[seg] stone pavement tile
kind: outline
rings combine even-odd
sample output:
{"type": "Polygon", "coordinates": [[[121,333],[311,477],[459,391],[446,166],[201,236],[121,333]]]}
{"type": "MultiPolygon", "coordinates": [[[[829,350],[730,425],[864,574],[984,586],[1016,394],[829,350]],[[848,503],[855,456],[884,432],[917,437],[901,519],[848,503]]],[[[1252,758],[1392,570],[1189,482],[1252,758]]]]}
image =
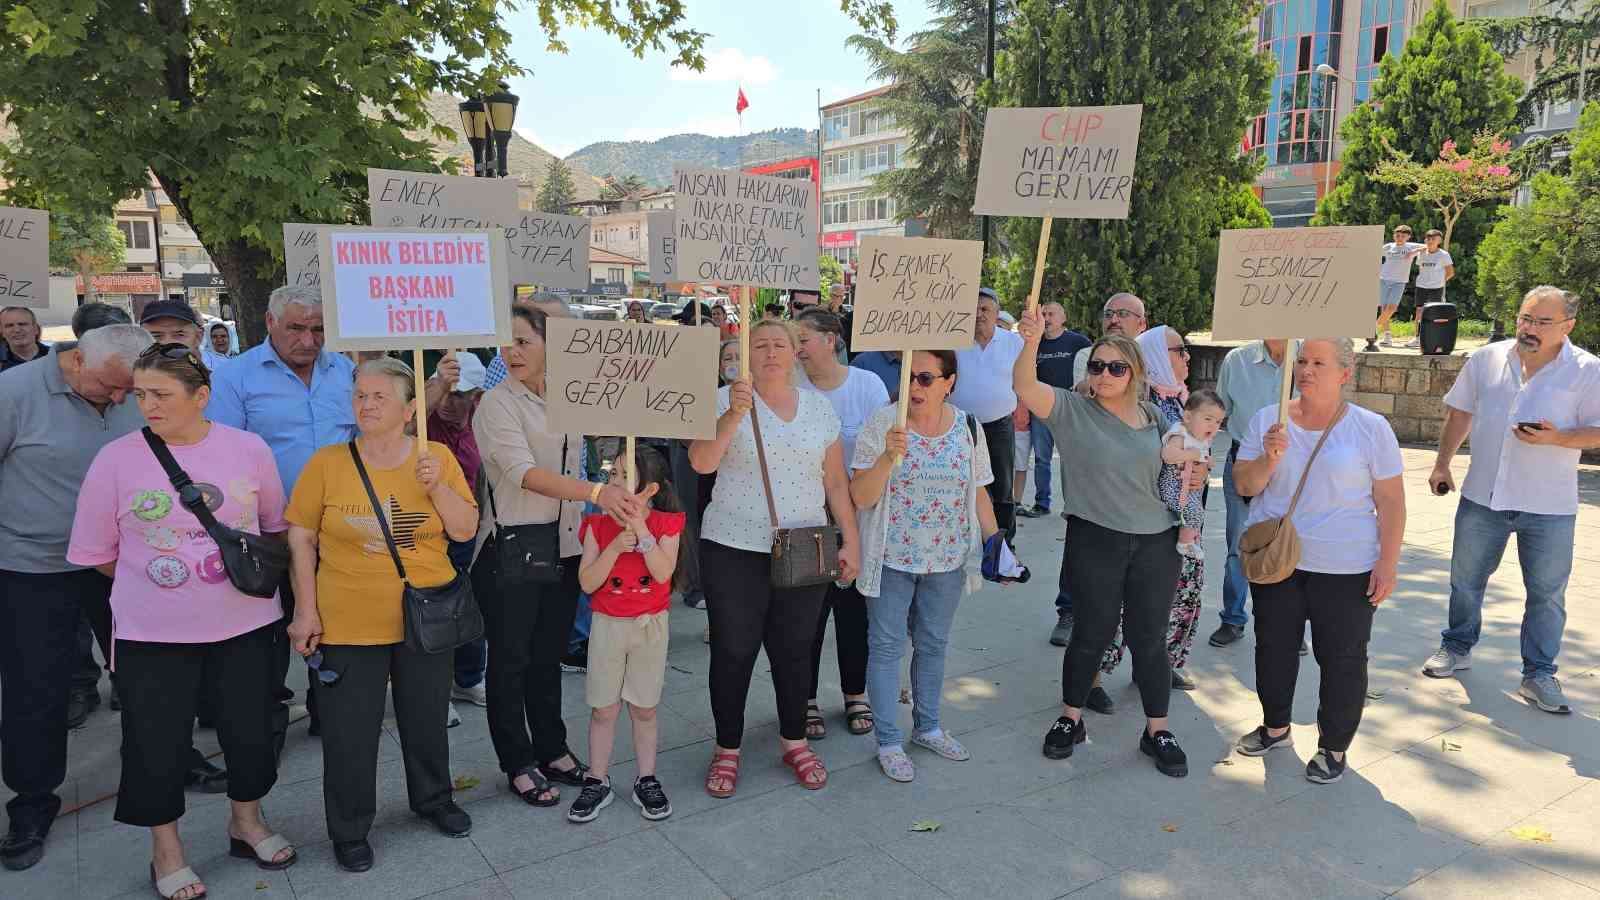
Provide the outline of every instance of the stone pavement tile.
{"type": "MultiPolygon", "coordinates": [[[[322,781],[320,777],[287,785],[279,784],[262,801],[264,815],[271,825],[293,843],[301,845],[328,840],[322,781]]],[[[409,807],[403,761],[396,759],[378,763],[376,786],[377,809],[374,820],[374,828],[401,822],[418,821],[409,807]]],[[[452,767],[459,774],[460,768],[452,767]]]]}
{"type": "Polygon", "coordinates": [[[881,850],[870,849],[865,852],[791,879],[747,897],[751,900],[789,900],[793,898],[807,898],[811,900],[853,900],[868,894],[875,900],[923,900],[947,895],[881,850]]]}
{"type": "MultiPolygon", "coordinates": [[[[114,787],[110,796],[102,795],[96,798],[100,802],[92,802],[78,811],[75,816],[78,822],[78,830],[80,837],[93,834],[104,829],[126,827],[115,821],[114,816],[116,805],[116,791],[114,787]]],[[[185,791],[185,805],[188,812],[213,804],[227,804],[226,794],[207,794],[185,791]]],[[[217,761],[220,766],[222,760],[217,761]]]]}
{"type": "Polygon", "coordinates": [[[1112,874],[1113,868],[1087,852],[1071,846],[1063,847],[1059,841],[1019,815],[1017,809],[1001,806],[982,806],[957,810],[938,816],[939,830],[929,833],[904,833],[900,839],[883,845],[884,852],[926,881],[954,897],[993,896],[1011,898],[1052,898],[1112,874]]]}
{"type": "MultiPolygon", "coordinates": [[[[84,900],[100,900],[133,891],[149,891],[148,880],[151,849],[148,829],[116,824],[80,841],[78,897],[84,900]]],[[[188,862],[208,885],[213,896],[229,896],[225,889],[231,886],[235,895],[244,894],[243,886],[248,885],[251,892],[258,880],[286,887],[282,874],[261,871],[250,862],[229,858],[226,825],[229,813],[226,804],[212,804],[189,809],[179,823],[188,862]]]]}
{"type": "MultiPolygon", "coordinates": [[[[758,658],[747,696],[745,711],[745,726],[747,730],[777,721],[775,692],[772,686],[770,672],[763,657],[758,658]]],[[[697,725],[714,733],[715,724],[710,705],[709,694],[704,687],[668,694],[663,693],[662,705],[697,725]]]]}
{"type": "Polygon", "coordinates": [[[799,796],[801,789],[770,793],[729,808],[674,821],[659,830],[725,892],[739,897],[857,854],[867,845],[857,834],[843,827],[835,816],[819,811],[799,796]]]}
{"type": "Polygon", "coordinates": [[[1595,840],[1596,811],[1600,809],[1599,794],[1589,791],[1582,804],[1568,803],[1564,806],[1553,805],[1536,812],[1502,832],[1485,844],[1487,848],[1600,891],[1600,847],[1595,840]],[[1549,835],[1548,841],[1532,840],[1525,836],[1518,836],[1517,829],[1540,829],[1549,835]]]}
{"type": "MultiPolygon", "coordinates": [[[[648,829],[500,875],[512,897],[534,899],[580,897],[586,900],[624,900],[643,896],[656,900],[722,898],[728,896],[687,857],[657,831],[648,829]]],[[[622,798],[601,816],[613,814],[622,798]]]]}
{"type": "Polygon", "coordinates": [[[1461,857],[1449,865],[1418,880],[1393,896],[1399,900],[1432,900],[1443,897],[1459,900],[1503,900],[1507,898],[1536,897],[1542,900],[1600,900],[1600,892],[1485,848],[1479,848],[1461,857]]]}
{"type": "MultiPolygon", "coordinates": [[[[307,724],[302,721],[297,723],[291,723],[279,767],[277,787],[321,778],[323,773],[322,743],[320,739],[307,734],[307,724]]],[[[387,726],[380,736],[377,758],[380,763],[400,760],[401,754],[398,742],[387,726]]],[[[226,761],[218,760],[219,766],[226,761]]]]}
{"type": "MultiPolygon", "coordinates": [[[[1474,843],[1481,842],[1546,805],[1550,800],[1549,791],[1539,791],[1533,796],[1513,787],[1487,780],[1466,769],[1416,753],[1401,752],[1360,768],[1359,775],[1377,787],[1386,801],[1403,810],[1422,826],[1474,843]]],[[[1331,802],[1360,803],[1360,795],[1330,793],[1331,802]]]]}
{"type": "MultiPolygon", "coordinates": [[[[1590,759],[1578,759],[1541,747],[1505,729],[1487,724],[1472,723],[1458,727],[1435,740],[1420,743],[1407,752],[1466,769],[1498,787],[1510,788],[1542,807],[1563,797],[1588,783],[1586,779],[1595,777],[1595,767],[1600,764],[1590,759]]],[[[1600,753],[1600,748],[1590,747],[1591,751],[1600,753]]]]}
{"type": "MultiPolygon", "coordinates": [[[[674,749],[708,740],[714,736],[714,728],[663,704],[657,706],[657,719],[659,728],[658,751],[674,749]]],[[[580,714],[564,718],[568,746],[582,759],[587,761],[594,756],[588,745],[588,731],[591,711],[586,707],[580,714]]],[[[630,762],[634,757],[631,722],[625,709],[620,716],[612,748],[612,762],[630,762]]]]}
{"type": "Polygon", "coordinates": [[[450,888],[427,896],[427,900],[510,900],[514,895],[498,876],[491,877],[450,888]]]}
{"type": "MultiPolygon", "coordinates": [[[[80,876],[79,842],[73,817],[58,817],[46,839],[44,856],[39,863],[27,870],[19,872],[0,871],[0,896],[23,898],[69,898],[78,896],[79,887],[82,882],[80,876]]],[[[69,782],[60,793],[65,801],[71,795],[69,782]]],[[[4,818],[1,806],[0,819],[4,818]]]]}
{"type": "MultiPolygon", "coordinates": [[[[408,900],[484,879],[496,874],[470,840],[446,837],[425,821],[413,820],[375,827],[369,837],[376,860],[372,869],[364,873],[347,873],[336,866],[331,841],[300,848],[301,861],[287,871],[294,894],[299,900],[369,898],[408,900]]],[[[474,835],[483,827],[475,816],[474,835]]]]}
{"type": "Polygon", "coordinates": [[[543,808],[534,807],[509,794],[502,783],[495,796],[468,807],[475,823],[470,841],[497,873],[503,873],[574,851],[588,848],[640,830],[651,824],[621,805],[627,798],[621,797],[595,821],[580,825],[568,822],[565,811],[576,798],[579,789],[561,785],[561,802],[555,807],[543,808]]]}

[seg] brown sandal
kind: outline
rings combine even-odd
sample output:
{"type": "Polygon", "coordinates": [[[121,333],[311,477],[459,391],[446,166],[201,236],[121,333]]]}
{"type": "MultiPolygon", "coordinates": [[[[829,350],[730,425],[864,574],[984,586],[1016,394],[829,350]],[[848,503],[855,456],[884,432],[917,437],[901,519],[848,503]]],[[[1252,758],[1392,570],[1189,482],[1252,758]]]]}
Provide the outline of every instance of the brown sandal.
{"type": "Polygon", "coordinates": [[[799,783],[808,790],[819,790],[825,786],[827,781],[827,771],[818,757],[807,745],[793,749],[783,754],[782,762],[793,770],[799,783]],[[814,781],[809,777],[815,772],[821,772],[821,777],[814,781]]]}
{"type": "Polygon", "coordinates": [[[741,753],[724,750],[719,748],[713,750],[713,756],[707,772],[705,787],[708,794],[719,799],[730,798],[735,794],[738,778],[741,753]],[[728,786],[724,788],[716,786],[724,783],[728,786]]]}
{"type": "Polygon", "coordinates": [[[847,701],[845,703],[845,714],[848,731],[853,735],[864,735],[873,732],[875,721],[872,709],[867,701],[847,701]]]}

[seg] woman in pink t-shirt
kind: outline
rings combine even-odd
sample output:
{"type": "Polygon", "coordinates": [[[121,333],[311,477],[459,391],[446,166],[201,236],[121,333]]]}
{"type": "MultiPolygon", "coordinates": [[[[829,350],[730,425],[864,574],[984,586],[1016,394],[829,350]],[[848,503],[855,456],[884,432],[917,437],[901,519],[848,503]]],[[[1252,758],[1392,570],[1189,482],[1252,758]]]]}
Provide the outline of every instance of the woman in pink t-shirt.
{"type": "MultiPolygon", "coordinates": [[[[186,863],[177,823],[184,811],[184,768],[200,690],[216,692],[217,732],[226,758],[231,815],[227,827],[232,856],[254,860],[263,869],[283,869],[297,861],[294,849],[264,823],[259,802],[277,780],[269,708],[274,643],[271,625],[282,616],[278,599],[252,597],[237,590],[228,578],[216,543],[183,503],[142,432],[133,432],[106,445],[92,463],[80,492],[67,558],[73,564],[94,567],[114,578],[111,599],[114,622],[112,665],[123,705],[122,771],[115,820],[152,829],[152,880],[162,897],[190,900],[205,896],[205,886],[186,863]]],[[[284,491],[270,450],[259,436],[208,421],[203,415],[210,396],[210,375],[194,351],[181,344],[158,344],[141,356],[134,366],[134,394],[152,433],[163,440],[221,525],[269,536],[286,531],[284,491]]]]}

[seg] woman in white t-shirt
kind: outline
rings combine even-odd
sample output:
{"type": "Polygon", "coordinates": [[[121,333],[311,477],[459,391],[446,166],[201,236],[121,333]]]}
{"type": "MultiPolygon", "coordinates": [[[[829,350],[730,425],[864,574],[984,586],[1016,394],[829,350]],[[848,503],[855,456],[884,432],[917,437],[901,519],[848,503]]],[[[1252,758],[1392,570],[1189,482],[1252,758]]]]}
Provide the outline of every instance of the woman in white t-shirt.
{"type": "Polygon", "coordinates": [[[797,528],[826,525],[830,511],[844,538],[839,555],[844,580],[854,579],[857,568],[857,526],[844,466],[840,420],[825,396],[793,385],[798,342],[790,326],[780,320],[754,322],[749,336],[750,380],[740,379],[720,390],[716,437],[691,443],[690,460],[697,472],[718,474],[713,494],[702,520],[700,557],[711,629],[710,695],[717,739],[705,786],[714,797],[732,797],[737,780],[747,695],[757,656],[765,648],[776,696],[782,758],[806,789],[823,788],[828,774],[806,740],[805,716],[810,674],[810,650],[827,585],[783,590],[770,586],[772,527],[750,416],[758,416],[778,528],[797,528]]]}
{"type": "MultiPolygon", "coordinates": [[[[843,342],[843,325],[837,314],[813,305],[796,319],[801,386],[826,396],[840,421],[842,453],[848,475],[858,432],[870,416],[890,403],[882,380],[868,371],[841,364],[837,353],[843,342]]],[[[866,601],[854,584],[829,585],[817,623],[811,649],[810,692],[806,715],[806,734],[811,740],[826,737],[826,724],[817,701],[823,645],[830,611],[833,615],[840,687],[843,696],[846,727],[852,735],[870,734],[874,726],[873,710],[867,698],[868,614],[866,601]]]]}
{"type": "Polygon", "coordinates": [[[1300,397],[1290,402],[1287,425],[1278,425],[1278,405],[1267,406],[1255,416],[1234,468],[1234,482],[1241,496],[1253,498],[1245,528],[1286,515],[1309,462],[1312,469],[1290,517],[1302,545],[1297,567],[1290,577],[1275,584],[1252,583],[1256,621],[1256,684],[1265,723],[1238,741],[1238,752],[1259,757],[1276,748],[1292,746],[1289,731],[1302,636],[1308,619],[1321,678],[1318,749],[1306,767],[1306,778],[1325,785],[1339,780],[1346,767],[1345,753],[1360,723],[1367,692],[1367,649],[1375,610],[1394,589],[1406,514],[1400,451],[1393,430],[1383,417],[1343,401],[1341,390],[1353,378],[1354,348],[1350,339],[1305,340],[1298,354],[1295,375],[1300,397]]]}

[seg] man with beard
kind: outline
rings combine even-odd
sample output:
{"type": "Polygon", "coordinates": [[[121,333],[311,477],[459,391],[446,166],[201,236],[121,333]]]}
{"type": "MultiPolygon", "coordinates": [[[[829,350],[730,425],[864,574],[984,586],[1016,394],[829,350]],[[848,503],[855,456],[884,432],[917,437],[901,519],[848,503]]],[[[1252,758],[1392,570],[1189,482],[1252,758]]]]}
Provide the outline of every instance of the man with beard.
{"type": "Polygon", "coordinates": [[[1455,486],[1449,462],[1470,432],[1472,453],[1455,519],[1451,564],[1449,619],[1440,648],[1425,664],[1423,674],[1440,679],[1471,666],[1470,654],[1480,635],[1482,606],[1488,579],[1499,566],[1509,537],[1515,533],[1526,598],[1521,633],[1522,678],[1518,693],[1529,703],[1548,713],[1571,713],[1555,673],[1565,623],[1564,594],[1572,568],[1578,500],[1577,467],[1582,450],[1600,448],[1600,360],[1568,341],[1579,309],[1579,296],[1552,286],[1538,286],[1526,293],[1517,320],[1516,340],[1493,343],[1473,353],[1444,399],[1447,415],[1429,484],[1436,496],[1449,493],[1455,486]]]}

